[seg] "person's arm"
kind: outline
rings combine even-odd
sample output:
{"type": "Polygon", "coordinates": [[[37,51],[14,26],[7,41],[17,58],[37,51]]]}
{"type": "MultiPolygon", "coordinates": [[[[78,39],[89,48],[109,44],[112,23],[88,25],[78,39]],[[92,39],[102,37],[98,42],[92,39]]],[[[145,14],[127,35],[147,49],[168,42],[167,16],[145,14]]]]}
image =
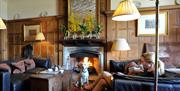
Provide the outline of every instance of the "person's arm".
{"type": "Polygon", "coordinates": [[[151,72],[154,73],[155,69],[155,65],[151,63],[152,64],[149,64],[147,68],[148,68],[147,71],[147,72],[151,72]]]}
{"type": "Polygon", "coordinates": [[[160,76],[164,74],[165,72],[165,68],[163,67],[165,67],[164,63],[160,60],[158,62],[158,72],[160,76]]]}

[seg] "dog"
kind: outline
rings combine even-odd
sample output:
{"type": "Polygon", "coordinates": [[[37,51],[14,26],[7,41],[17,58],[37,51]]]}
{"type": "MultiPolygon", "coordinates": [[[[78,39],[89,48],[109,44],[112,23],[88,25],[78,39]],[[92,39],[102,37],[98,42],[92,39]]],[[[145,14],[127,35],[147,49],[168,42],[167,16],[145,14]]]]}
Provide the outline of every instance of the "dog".
{"type": "Polygon", "coordinates": [[[87,63],[80,63],[79,66],[80,70],[79,79],[76,83],[76,86],[79,87],[83,87],[84,85],[89,83],[89,74],[88,70],[89,64],[87,63]]]}

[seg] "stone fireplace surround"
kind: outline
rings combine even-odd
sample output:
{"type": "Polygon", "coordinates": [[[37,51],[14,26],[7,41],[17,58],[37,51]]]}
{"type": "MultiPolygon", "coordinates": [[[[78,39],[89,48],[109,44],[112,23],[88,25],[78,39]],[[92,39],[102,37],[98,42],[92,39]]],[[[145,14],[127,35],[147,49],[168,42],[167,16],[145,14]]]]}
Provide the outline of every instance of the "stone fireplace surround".
{"type": "Polygon", "coordinates": [[[96,70],[99,74],[100,73],[104,70],[104,47],[100,46],[91,46],[87,44],[86,46],[72,46],[74,45],[70,46],[65,46],[64,44],[63,51],[63,65],[65,65],[65,68],[68,69],[72,69],[74,65],[72,63],[70,59],[72,57],[97,57],[99,62],[98,67],[96,70]]]}

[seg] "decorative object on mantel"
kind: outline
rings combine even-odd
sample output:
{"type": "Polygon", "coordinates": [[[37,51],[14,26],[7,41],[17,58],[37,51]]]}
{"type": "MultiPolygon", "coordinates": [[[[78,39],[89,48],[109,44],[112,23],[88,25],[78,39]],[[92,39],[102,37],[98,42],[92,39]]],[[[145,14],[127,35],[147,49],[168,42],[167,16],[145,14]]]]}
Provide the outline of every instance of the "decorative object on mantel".
{"type": "Polygon", "coordinates": [[[92,38],[99,39],[100,39],[100,34],[102,31],[102,26],[98,24],[96,24],[94,30],[92,32],[92,38]]]}
{"type": "Polygon", "coordinates": [[[44,17],[48,15],[48,12],[47,11],[44,11],[40,12],[39,16],[42,17],[44,17]]]}
{"type": "Polygon", "coordinates": [[[63,32],[64,39],[67,39],[68,37],[68,31],[67,26],[63,25],[62,25],[60,30],[63,32]]]}
{"type": "Polygon", "coordinates": [[[6,26],[3,21],[1,17],[0,19],[0,29],[6,29],[6,26]]]}
{"type": "Polygon", "coordinates": [[[100,39],[100,34],[102,31],[102,27],[101,25],[96,23],[91,16],[87,16],[82,23],[78,21],[75,21],[74,16],[72,15],[69,20],[69,22],[68,27],[64,25],[61,26],[61,31],[63,32],[64,38],[65,39],[75,39],[73,40],[78,39],[100,39]]]}
{"type": "Polygon", "coordinates": [[[80,30],[82,33],[82,39],[87,38],[88,38],[89,33],[88,28],[88,26],[84,23],[79,25],[81,30],[80,30]]]}
{"type": "Polygon", "coordinates": [[[18,13],[14,14],[13,19],[15,20],[16,19],[20,19],[20,15],[21,14],[18,13]]]}

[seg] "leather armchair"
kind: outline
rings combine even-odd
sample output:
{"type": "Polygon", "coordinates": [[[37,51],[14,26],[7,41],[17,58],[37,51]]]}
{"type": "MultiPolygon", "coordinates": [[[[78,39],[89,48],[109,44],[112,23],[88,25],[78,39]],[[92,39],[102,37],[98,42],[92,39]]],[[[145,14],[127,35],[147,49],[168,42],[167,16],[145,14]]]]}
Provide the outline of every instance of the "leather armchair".
{"type": "MultiPolygon", "coordinates": [[[[49,58],[45,59],[34,58],[35,64],[36,64],[36,68],[32,70],[28,71],[24,72],[26,73],[14,74],[10,74],[9,72],[0,70],[0,91],[30,91],[30,82],[29,78],[32,73],[35,72],[35,74],[38,70],[39,71],[43,69],[46,69],[50,67],[51,67],[51,62],[49,58]]],[[[2,62],[5,63],[11,63],[11,61],[5,61],[7,62],[2,62]]]]}
{"type": "Polygon", "coordinates": [[[10,91],[10,73],[5,71],[0,71],[0,91],[10,91]]]}

